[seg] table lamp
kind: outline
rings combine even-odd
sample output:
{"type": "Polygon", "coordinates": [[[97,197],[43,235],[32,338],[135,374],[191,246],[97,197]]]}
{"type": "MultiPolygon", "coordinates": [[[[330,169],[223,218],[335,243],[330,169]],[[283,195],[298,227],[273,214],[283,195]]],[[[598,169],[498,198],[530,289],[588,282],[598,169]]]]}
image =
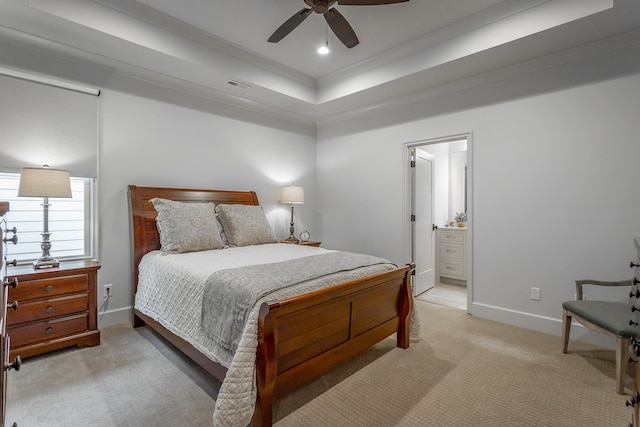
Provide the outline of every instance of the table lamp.
{"type": "Polygon", "coordinates": [[[280,203],[286,203],[291,204],[290,236],[285,240],[293,242],[298,242],[299,240],[295,237],[294,230],[294,204],[304,204],[304,191],[303,187],[299,186],[292,185],[282,186],[281,193],[281,198],[280,203]]]}
{"type": "Polygon", "coordinates": [[[42,256],[35,261],[33,265],[37,269],[42,268],[55,267],[59,266],[59,262],[50,255],[51,244],[48,226],[49,197],[60,198],[72,198],[69,172],[65,170],[51,169],[47,164],[41,168],[24,168],[21,170],[18,197],[43,197],[43,227],[41,247],[42,251],[42,256]]]}

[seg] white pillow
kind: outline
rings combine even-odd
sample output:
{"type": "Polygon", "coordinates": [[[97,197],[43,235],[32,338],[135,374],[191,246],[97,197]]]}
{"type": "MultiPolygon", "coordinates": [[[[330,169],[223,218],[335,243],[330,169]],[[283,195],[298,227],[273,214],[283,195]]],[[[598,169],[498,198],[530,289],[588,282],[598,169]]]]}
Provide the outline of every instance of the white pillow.
{"type": "Polygon", "coordinates": [[[216,206],[216,212],[222,225],[230,246],[244,246],[268,243],[274,243],[278,242],[268,222],[261,206],[234,204],[220,204],[216,206]]]}
{"type": "Polygon", "coordinates": [[[215,205],[211,203],[189,203],[157,198],[150,200],[158,214],[156,222],[160,237],[161,249],[163,253],[180,253],[225,248],[221,236],[221,231],[215,215],[215,205]]]}

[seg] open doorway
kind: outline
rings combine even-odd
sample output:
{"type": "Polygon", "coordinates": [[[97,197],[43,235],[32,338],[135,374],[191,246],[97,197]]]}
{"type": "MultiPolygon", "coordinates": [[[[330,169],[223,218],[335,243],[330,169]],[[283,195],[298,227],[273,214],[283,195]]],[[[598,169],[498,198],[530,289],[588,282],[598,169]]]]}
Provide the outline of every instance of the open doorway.
{"type": "Polygon", "coordinates": [[[411,260],[416,266],[413,284],[414,295],[417,299],[470,311],[472,282],[471,271],[471,204],[470,195],[471,178],[470,133],[406,144],[410,167],[408,175],[410,196],[409,201],[411,260]],[[434,278],[433,282],[425,286],[425,277],[434,278]]]}

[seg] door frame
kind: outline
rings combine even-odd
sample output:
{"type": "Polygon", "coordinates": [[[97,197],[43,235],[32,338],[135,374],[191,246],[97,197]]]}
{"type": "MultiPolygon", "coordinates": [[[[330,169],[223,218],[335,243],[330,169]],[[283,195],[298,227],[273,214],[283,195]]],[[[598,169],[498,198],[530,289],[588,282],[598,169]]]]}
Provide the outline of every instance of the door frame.
{"type": "Polygon", "coordinates": [[[411,149],[434,144],[457,141],[466,138],[467,142],[467,178],[466,182],[467,196],[467,210],[468,214],[467,229],[467,249],[466,253],[467,285],[467,313],[473,314],[473,226],[474,222],[473,205],[473,133],[470,131],[451,135],[407,142],[404,143],[404,197],[403,220],[403,258],[407,262],[411,262],[413,242],[413,237],[411,219],[411,210],[412,206],[411,195],[412,191],[411,166],[411,149]]]}

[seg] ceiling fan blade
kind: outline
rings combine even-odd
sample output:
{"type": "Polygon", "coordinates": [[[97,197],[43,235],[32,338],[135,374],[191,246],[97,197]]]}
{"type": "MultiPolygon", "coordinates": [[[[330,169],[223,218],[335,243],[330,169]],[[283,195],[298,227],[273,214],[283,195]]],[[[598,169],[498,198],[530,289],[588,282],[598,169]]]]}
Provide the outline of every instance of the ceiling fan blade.
{"type": "Polygon", "coordinates": [[[351,48],[359,44],[359,41],[353,29],[341,13],[334,8],[332,8],[324,14],[325,20],[338,38],[343,44],[349,48],[351,48]]]}
{"type": "Polygon", "coordinates": [[[338,5],[376,5],[393,4],[407,2],[410,0],[338,0],[338,5]]]}
{"type": "Polygon", "coordinates": [[[267,42],[276,43],[286,36],[305,20],[312,12],[312,9],[304,8],[295,14],[284,23],[272,34],[267,42]]]}

